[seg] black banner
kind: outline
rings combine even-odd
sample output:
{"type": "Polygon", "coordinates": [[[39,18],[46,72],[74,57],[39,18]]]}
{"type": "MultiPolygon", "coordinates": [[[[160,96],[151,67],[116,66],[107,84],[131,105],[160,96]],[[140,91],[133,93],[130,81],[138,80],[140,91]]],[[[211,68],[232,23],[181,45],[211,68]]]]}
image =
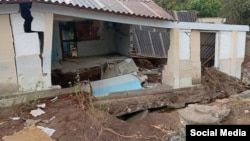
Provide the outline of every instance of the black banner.
{"type": "Polygon", "coordinates": [[[213,141],[220,141],[229,139],[231,140],[246,141],[250,141],[250,125],[186,125],[186,141],[200,141],[205,139],[209,139],[213,141]]]}

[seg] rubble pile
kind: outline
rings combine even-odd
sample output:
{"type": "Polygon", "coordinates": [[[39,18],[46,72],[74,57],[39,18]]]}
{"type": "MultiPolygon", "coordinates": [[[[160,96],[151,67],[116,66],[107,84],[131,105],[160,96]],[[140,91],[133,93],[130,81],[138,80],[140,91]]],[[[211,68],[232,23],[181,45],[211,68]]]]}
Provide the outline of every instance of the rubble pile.
{"type": "Polygon", "coordinates": [[[210,68],[204,68],[202,74],[202,84],[205,86],[207,93],[219,93],[219,92],[223,93],[227,96],[233,95],[234,94],[239,93],[246,90],[247,88],[247,87],[240,79],[230,76],[225,73],[220,71],[213,67],[208,67],[210,68]]]}
{"type": "Polygon", "coordinates": [[[242,82],[249,86],[250,86],[250,54],[249,54],[245,56],[245,59],[242,65],[242,82]]]}

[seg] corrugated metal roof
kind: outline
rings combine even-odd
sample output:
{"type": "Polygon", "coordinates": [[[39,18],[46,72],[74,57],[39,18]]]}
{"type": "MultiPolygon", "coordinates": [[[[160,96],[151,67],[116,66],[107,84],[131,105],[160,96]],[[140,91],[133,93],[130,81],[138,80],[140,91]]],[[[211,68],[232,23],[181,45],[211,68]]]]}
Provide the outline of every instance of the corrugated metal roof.
{"type": "Polygon", "coordinates": [[[173,11],[169,10],[167,11],[176,21],[183,22],[196,22],[197,18],[197,14],[196,11],[192,10],[182,11],[173,11]]]}
{"type": "Polygon", "coordinates": [[[28,2],[35,1],[33,2],[47,3],[61,5],[65,5],[75,7],[101,11],[110,12],[117,14],[130,15],[141,17],[158,19],[163,20],[168,20],[172,21],[175,19],[170,15],[153,1],[154,0],[0,0],[0,3],[15,3],[28,2]]]}
{"type": "Polygon", "coordinates": [[[145,26],[133,25],[132,28],[134,34],[133,35],[133,43],[135,48],[135,52],[137,56],[151,57],[156,58],[167,58],[168,51],[170,44],[170,36],[169,32],[160,31],[156,31],[154,28],[145,26]]]}

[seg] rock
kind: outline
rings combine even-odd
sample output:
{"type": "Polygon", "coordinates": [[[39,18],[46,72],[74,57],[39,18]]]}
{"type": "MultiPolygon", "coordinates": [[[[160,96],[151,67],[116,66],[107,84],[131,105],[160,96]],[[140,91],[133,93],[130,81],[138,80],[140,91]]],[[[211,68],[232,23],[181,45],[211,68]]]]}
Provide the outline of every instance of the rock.
{"type": "Polygon", "coordinates": [[[242,82],[246,84],[246,85],[250,85],[250,62],[247,62],[243,64],[242,67],[242,82]]]}
{"type": "Polygon", "coordinates": [[[247,91],[244,91],[240,93],[235,95],[232,95],[229,97],[234,98],[250,98],[250,90],[245,90],[247,91]]]}
{"type": "Polygon", "coordinates": [[[185,135],[186,133],[185,132],[185,128],[179,128],[177,132],[169,136],[166,141],[185,141],[185,137],[186,139],[185,135]]]}
{"type": "Polygon", "coordinates": [[[179,135],[174,135],[176,136],[172,136],[166,141],[185,141],[184,137],[183,137],[179,135]]]}
{"type": "Polygon", "coordinates": [[[225,106],[216,106],[203,105],[195,104],[191,104],[186,107],[186,108],[179,110],[178,111],[181,122],[183,125],[190,124],[218,124],[227,116],[228,116],[231,110],[225,106]]]}

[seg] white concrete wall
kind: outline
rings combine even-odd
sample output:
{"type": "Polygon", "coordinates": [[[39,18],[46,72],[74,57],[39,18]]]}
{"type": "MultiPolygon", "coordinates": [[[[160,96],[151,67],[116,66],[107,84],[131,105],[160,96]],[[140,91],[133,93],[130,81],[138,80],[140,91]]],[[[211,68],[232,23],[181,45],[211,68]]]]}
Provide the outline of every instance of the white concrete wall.
{"type": "Polygon", "coordinates": [[[25,33],[23,23],[24,25],[24,20],[20,14],[12,14],[10,15],[12,31],[13,33],[15,53],[16,70],[17,74],[17,78],[20,92],[36,91],[37,90],[47,89],[51,87],[51,60],[52,40],[53,18],[53,14],[35,12],[31,12],[32,16],[33,16],[33,20],[31,25],[32,33],[25,33]],[[44,32],[43,49],[42,55],[40,49],[40,42],[38,34],[36,31],[44,32]]]}
{"type": "Polygon", "coordinates": [[[245,54],[246,32],[239,32],[235,31],[229,32],[224,32],[220,31],[222,32],[217,32],[216,39],[215,59],[215,67],[219,69],[220,71],[224,72],[229,75],[232,76],[236,77],[240,79],[241,77],[241,65],[244,59],[245,55],[245,54]]]}

